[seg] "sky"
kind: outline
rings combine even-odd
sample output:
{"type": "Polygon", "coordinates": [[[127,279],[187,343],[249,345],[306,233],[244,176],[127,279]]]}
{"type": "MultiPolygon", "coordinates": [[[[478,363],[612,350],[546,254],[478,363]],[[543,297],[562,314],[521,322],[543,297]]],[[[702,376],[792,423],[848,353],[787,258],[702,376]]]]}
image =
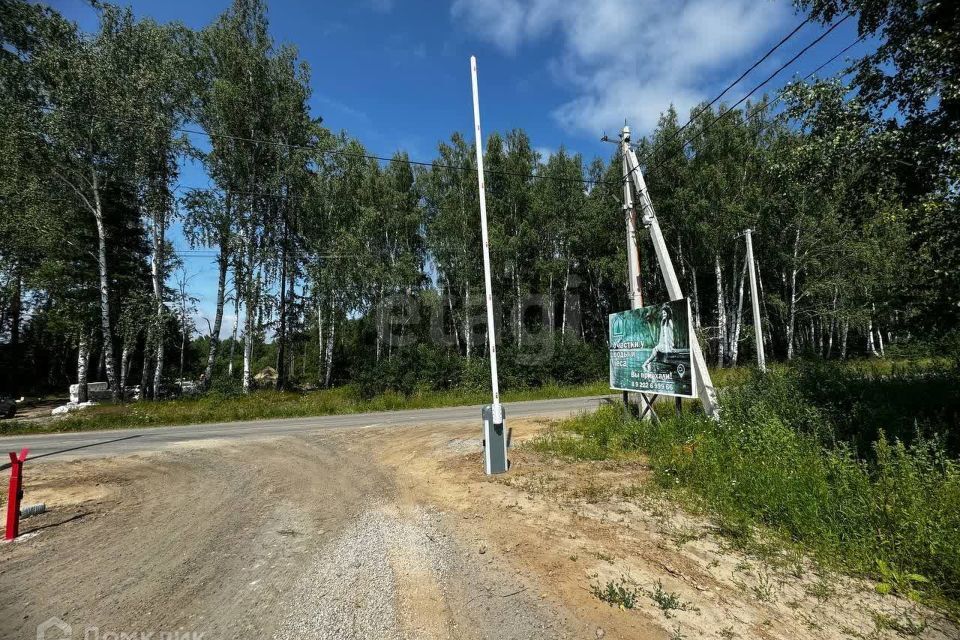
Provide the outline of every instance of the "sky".
{"type": "MultiPolygon", "coordinates": [[[[636,137],[650,131],[661,113],[673,104],[684,119],[693,105],[714,97],[803,20],[786,0],[431,0],[358,0],[324,1],[268,0],[270,29],[275,42],[295,45],[311,69],[311,111],[333,130],[343,129],[361,140],[370,153],[387,157],[402,149],[414,160],[431,161],[438,143],[458,131],[473,140],[469,56],[478,57],[481,117],[483,133],[523,128],[544,156],[562,147],[586,157],[609,157],[614,148],[599,139],[605,131],[614,138],[626,119],[636,137]]],[[[202,29],[229,6],[229,0],[128,0],[135,14],[202,29]]],[[[802,77],[857,39],[855,20],[848,20],[763,88],[771,94],[795,77],[802,77]]],[[[735,102],[823,32],[825,27],[811,22],[725,96],[728,105],[735,102]]],[[[199,297],[199,317],[214,318],[216,272],[210,257],[190,256],[185,267],[192,291],[199,297]]],[[[52,0],[49,4],[87,30],[96,29],[97,16],[84,0],[52,0]]],[[[181,169],[180,185],[203,188],[209,183],[201,166],[188,164],[181,169]]],[[[844,59],[861,51],[858,46],[820,72],[824,76],[842,68],[844,59]]],[[[177,249],[188,248],[177,226],[170,234],[177,249]]],[[[227,314],[222,333],[228,334],[233,318],[227,314]]],[[[198,327],[206,331],[206,323],[198,318],[198,327]]]]}

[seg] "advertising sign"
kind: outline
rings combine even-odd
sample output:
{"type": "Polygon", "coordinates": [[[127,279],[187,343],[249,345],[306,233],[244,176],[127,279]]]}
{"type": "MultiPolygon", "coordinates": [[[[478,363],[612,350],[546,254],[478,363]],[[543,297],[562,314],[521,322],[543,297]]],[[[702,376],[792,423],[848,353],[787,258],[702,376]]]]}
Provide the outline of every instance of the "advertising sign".
{"type": "Polygon", "coordinates": [[[610,375],[610,389],[671,396],[696,397],[691,345],[695,338],[690,320],[690,307],[688,298],[609,315],[610,375]]]}

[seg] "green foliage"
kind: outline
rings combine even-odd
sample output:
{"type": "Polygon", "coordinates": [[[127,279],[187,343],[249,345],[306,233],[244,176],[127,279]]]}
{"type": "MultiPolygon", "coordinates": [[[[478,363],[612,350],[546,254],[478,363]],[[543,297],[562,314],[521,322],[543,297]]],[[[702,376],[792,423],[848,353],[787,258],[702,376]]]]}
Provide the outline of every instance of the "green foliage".
{"type": "Polygon", "coordinates": [[[593,595],[602,601],[612,606],[618,607],[622,609],[633,609],[636,605],[641,590],[625,577],[621,576],[620,581],[609,580],[602,586],[599,584],[592,584],[590,590],[593,595]]]}
{"type": "MultiPolygon", "coordinates": [[[[624,420],[621,408],[611,407],[572,419],[532,445],[542,451],[584,459],[647,455],[661,487],[681,490],[717,515],[726,530],[743,542],[750,540],[752,527],[760,525],[810,549],[826,561],[878,578],[883,589],[909,595],[941,596],[960,601],[960,462],[949,456],[942,440],[915,434],[910,444],[890,439],[883,430],[867,424],[864,431],[877,434],[865,455],[858,455],[853,444],[838,437],[842,433],[862,442],[839,423],[831,407],[814,406],[804,388],[806,372],[775,372],[722,392],[722,418],[718,423],[688,412],[680,417],[664,416],[658,424],[624,420]]],[[[864,386],[898,380],[907,411],[911,406],[910,395],[920,393],[929,379],[891,371],[880,380],[860,372],[860,384],[843,387],[862,394],[864,386]]],[[[861,419],[885,419],[889,412],[859,414],[861,419]]],[[[855,372],[835,370],[833,376],[848,380],[855,372]]],[[[955,373],[949,383],[957,385],[955,373]]]]}

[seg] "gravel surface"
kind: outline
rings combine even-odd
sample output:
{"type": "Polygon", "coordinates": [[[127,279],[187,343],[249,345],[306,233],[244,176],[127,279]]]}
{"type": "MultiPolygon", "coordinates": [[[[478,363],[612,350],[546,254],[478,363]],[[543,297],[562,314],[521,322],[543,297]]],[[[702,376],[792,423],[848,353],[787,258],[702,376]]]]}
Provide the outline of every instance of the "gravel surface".
{"type": "Polygon", "coordinates": [[[546,604],[508,568],[504,559],[493,558],[484,545],[467,546],[444,527],[445,514],[420,507],[402,509],[385,503],[362,514],[345,532],[325,546],[295,588],[298,597],[289,599],[283,622],[274,636],[276,640],[312,638],[407,640],[430,638],[486,638],[513,639],[570,637],[560,626],[565,618],[554,606],[546,604]]]}

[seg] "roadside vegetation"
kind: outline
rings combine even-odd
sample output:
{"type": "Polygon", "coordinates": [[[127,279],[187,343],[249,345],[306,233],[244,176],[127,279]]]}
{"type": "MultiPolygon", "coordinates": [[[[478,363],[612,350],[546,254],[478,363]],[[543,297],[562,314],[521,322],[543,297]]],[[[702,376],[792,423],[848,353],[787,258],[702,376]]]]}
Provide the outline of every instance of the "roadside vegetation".
{"type": "MultiPolygon", "coordinates": [[[[8,420],[0,422],[0,435],[28,434],[190,424],[331,415],[353,413],[485,404],[490,402],[488,361],[479,358],[471,365],[458,358],[452,360],[459,371],[432,371],[431,379],[444,381],[445,385],[420,382],[416,376],[424,374],[424,369],[405,370],[401,367],[385,366],[380,378],[364,378],[359,382],[326,389],[276,391],[271,388],[245,393],[240,385],[222,379],[208,392],[194,397],[121,403],[105,403],[56,419],[30,420],[8,420]],[[445,379],[444,373],[455,377],[445,379]]],[[[540,367],[541,376],[535,375],[537,368],[517,366],[508,358],[501,374],[502,400],[506,402],[605,395],[611,394],[608,381],[601,378],[596,366],[586,369],[582,362],[562,373],[564,359],[553,358],[552,365],[540,367]]],[[[738,384],[750,378],[748,368],[719,369],[712,374],[717,385],[738,384]]]]}
{"type": "Polygon", "coordinates": [[[762,549],[772,538],[787,546],[799,545],[827,566],[875,579],[879,593],[895,593],[957,611],[960,600],[960,458],[960,369],[935,362],[875,368],[812,364],[775,370],[721,390],[722,416],[716,423],[693,411],[675,417],[664,410],[658,423],[625,419],[622,407],[612,406],[562,422],[530,446],[544,453],[577,459],[646,458],[660,487],[692,509],[712,513],[725,536],[747,549],[762,549]]]}
{"type": "MultiPolygon", "coordinates": [[[[19,420],[0,422],[0,435],[6,435],[174,425],[345,414],[364,412],[427,408],[490,403],[489,390],[456,389],[440,391],[426,389],[416,390],[408,394],[390,390],[369,398],[357,386],[347,385],[336,388],[304,392],[261,390],[246,394],[227,390],[215,391],[199,397],[123,404],[104,404],[63,418],[40,422],[19,420]]],[[[505,402],[598,395],[610,393],[606,380],[576,385],[553,384],[504,392],[502,397],[505,402]]]]}

